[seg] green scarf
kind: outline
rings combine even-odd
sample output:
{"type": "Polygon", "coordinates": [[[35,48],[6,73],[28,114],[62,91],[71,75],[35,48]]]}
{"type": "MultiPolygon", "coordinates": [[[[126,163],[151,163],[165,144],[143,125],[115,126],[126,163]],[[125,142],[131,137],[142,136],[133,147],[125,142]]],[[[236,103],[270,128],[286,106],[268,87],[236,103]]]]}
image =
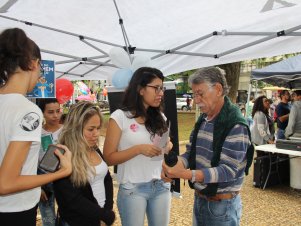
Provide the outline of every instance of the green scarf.
{"type": "MultiPolygon", "coordinates": [[[[225,96],[224,99],[224,104],[214,123],[213,136],[213,155],[211,161],[211,166],[216,167],[219,165],[222,148],[224,142],[228,134],[235,125],[240,124],[247,127],[249,138],[251,141],[251,136],[249,128],[247,123],[245,119],[242,115],[240,109],[236,105],[232,104],[229,98],[225,96]]],[[[196,165],[196,145],[197,135],[200,128],[201,123],[206,119],[203,113],[199,118],[194,128],[190,154],[189,159],[189,169],[195,169],[196,165]]],[[[207,187],[200,192],[207,196],[214,196],[217,192],[218,187],[218,183],[211,183],[207,185],[207,187]]],[[[245,170],[245,174],[248,175],[248,171],[253,161],[254,148],[252,144],[248,149],[246,154],[247,162],[245,170]]],[[[192,183],[189,181],[190,188],[194,188],[192,183]]]]}

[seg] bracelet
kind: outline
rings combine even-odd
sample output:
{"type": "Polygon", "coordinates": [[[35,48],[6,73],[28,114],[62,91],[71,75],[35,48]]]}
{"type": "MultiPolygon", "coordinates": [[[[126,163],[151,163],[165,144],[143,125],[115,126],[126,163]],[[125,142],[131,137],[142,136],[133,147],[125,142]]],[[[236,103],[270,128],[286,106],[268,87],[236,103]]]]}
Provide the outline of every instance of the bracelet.
{"type": "Polygon", "coordinates": [[[192,175],[191,182],[194,183],[196,179],[195,175],[196,177],[196,173],[195,170],[190,170],[192,171],[192,175]]]}

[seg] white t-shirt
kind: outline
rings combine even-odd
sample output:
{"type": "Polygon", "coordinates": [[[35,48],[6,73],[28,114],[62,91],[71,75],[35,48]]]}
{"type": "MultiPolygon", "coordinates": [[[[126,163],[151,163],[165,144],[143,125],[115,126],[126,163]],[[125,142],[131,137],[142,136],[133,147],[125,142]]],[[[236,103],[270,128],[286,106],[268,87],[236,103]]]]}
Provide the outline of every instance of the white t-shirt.
{"type": "MultiPolygon", "coordinates": [[[[63,128],[64,127],[60,127],[59,129],[54,132],[52,132],[46,131],[43,127],[42,130],[42,136],[50,135],[52,140],[52,144],[57,144],[58,142],[58,138],[63,128]]],[[[39,156],[39,163],[44,155],[45,155],[46,151],[47,150],[43,150],[42,145],[41,146],[39,156]]]]}
{"type": "MultiPolygon", "coordinates": [[[[0,165],[1,165],[8,146],[10,141],[33,141],[26,159],[22,168],[21,175],[37,175],[37,168],[41,136],[42,116],[41,110],[34,104],[20,94],[0,94],[0,103],[1,107],[0,116],[0,165]]],[[[0,196],[0,212],[17,212],[31,209],[39,202],[41,189],[39,187],[7,195],[0,196]]]]}
{"type": "Polygon", "coordinates": [[[102,161],[99,165],[95,166],[96,175],[91,179],[90,178],[90,183],[93,193],[93,194],[97,201],[100,207],[104,207],[106,199],[106,195],[104,183],[104,179],[108,171],[108,167],[106,163],[102,160],[102,161]]]}
{"type": "MultiPolygon", "coordinates": [[[[161,179],[161,175],[162,165],[163,160],[154,160],[141,154],[123,163],[118,165],[117,172],[117,178],[118,182],[122,184],[127,183],[141,183],[148,182],[154,179],[161,179]]],[[[130,115],[130,113],[119,109],[111,114],[111,118],[114,119],[117,124],[121,130],[122,134],[121,133],[120,141],[118,147],[118,151],[125,150],[135,145],[142,144],[152,144],[151,135],[147,130],[144,125],[137,123],[136,119],[131,119],[126,116],[126,114],[130,115]]]]}

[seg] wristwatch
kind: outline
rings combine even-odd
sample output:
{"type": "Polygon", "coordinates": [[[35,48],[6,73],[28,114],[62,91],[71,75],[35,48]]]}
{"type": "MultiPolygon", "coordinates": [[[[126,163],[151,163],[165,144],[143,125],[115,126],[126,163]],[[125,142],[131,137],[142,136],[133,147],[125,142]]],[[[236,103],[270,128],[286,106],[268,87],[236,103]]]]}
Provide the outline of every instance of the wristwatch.
{"type": "Polygon", "coordinates": [[[192,171],[192,175],[191,182],[194,183],[196,179],[195,175],[196,177],[196,173],[195,170],[190,170],[192,171]]]}

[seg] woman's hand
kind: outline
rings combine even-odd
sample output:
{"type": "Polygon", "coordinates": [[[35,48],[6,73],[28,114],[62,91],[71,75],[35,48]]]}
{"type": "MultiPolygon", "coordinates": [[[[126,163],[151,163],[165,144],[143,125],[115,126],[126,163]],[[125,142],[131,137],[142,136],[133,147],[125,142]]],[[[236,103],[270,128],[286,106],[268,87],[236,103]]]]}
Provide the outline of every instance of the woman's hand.
{"type": "Polygon", "coordinates": [[[168,154],[171,149],[173,148],[173,144],[170,140],[170,138],[169,138],[167,143],[166,146],[161,150],[166,154],[168,154]]]}
{"type": "Polygon", "coordinates": [[[155,146],[156,145],[150,144],[141,144],[143,145],[139,145],[140,154],[141,154],[148,157],[152,157],[157,156],[162,154],[162,152],[160,148],[155,146]]]}
{"type": "Polygon", "coordinates": [[[64,149],[65,151],[65,153],[63,155],[59,150],[55,150],[55,152],[54,152],[58,157],[60,160],[60,169],[58,171],[62,173],[65,176],[63,177],[69,176],[72,172],[72,165],[71,160],[72,154],[69,149],[65,145],[57,144],[55,145],[57,146],[64,149]]]}

